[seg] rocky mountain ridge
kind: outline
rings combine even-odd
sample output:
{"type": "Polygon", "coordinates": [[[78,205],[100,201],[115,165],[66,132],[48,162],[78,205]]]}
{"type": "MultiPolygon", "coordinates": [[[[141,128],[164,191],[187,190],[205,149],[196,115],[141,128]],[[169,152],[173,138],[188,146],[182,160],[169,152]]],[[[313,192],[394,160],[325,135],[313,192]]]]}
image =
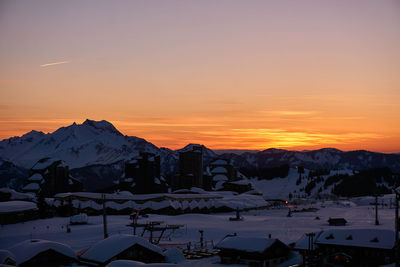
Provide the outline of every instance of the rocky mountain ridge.
{"type": "MultiPolygon", "coordinates": [[[[190,144],[179,150],[171,150],[167,148],[160,148],[141,138],[123,135],[110,123],[106,121],[99,121],[87,120],[81,124],[74,123],[69,126],[60,128],[54,132],[46,134],[38,131],[32,131],[20,137],[14,137],[0,141],[0,181],[2,185],[10,185],[17,188],[22,176],[40,159],[46,157],[52,157],[64,160],[69,166],[74,176],[79,179],[87,179],[87,185],[97,182],[103,186],[111,184],[113,180],[119,177],[123,171],[123,162],[137,155],[139,151],[150,152],[161,156],[161,171],[163,175],[169,175],[178,172],[179,152],[189,150],[195,144],[190,144]]],[[[226,153],[218,155],[212,150],[203,145],[204,164],[206,165],[213,159],[218,157],[227,159],[237,168],[256,175],[261,172],[267,172],[272,168],[278,168],[285,165],[293,167],[301,166],[310,170],[330,169],[343,170],[360,170],[372,168],[388,167],[395,173],[400,173],[400,154],[386,154],[361,150],[347,152],[332,148],[327,148],[309,151],[292,151],[280,149],[267,149],[263,151],[238,151],[238,153],[226,153]]]]}

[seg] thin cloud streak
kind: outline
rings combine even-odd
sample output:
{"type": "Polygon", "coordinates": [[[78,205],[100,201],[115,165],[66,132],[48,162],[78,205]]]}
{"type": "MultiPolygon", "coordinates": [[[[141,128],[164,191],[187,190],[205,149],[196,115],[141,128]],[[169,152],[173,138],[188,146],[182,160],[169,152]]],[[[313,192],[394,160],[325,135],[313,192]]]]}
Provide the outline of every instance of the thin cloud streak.
{"type": "Polygon", "coordinates": [[[124,126],[143,126],[162,127],[222,127],[226,125],[222,124],[202,123],[169,123],[151,122],[118,122],[119,125],[124,126]]]}
{"type": "Polygon", "coordinates": [[[58,62],[48,63],[40,65],[40,67],[45,67],[57,65],[70,63],[70,61],[62,61],[58,62]]]}

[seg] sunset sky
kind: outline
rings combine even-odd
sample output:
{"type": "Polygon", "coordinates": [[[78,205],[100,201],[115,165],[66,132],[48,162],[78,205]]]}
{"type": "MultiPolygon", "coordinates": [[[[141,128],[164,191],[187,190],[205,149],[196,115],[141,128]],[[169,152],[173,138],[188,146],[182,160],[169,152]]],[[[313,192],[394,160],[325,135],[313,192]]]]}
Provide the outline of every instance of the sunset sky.
{"type": "Polygon", "coordinates": [[[74,122],[82,123],[86,118],[111,121],[123,134],[141,137],[157,145],[177,149],[189,143],[200,143],[214,149],[266,149],[271,147],[302,150],[330,147],[346,150],[364,149],[383,152],[400,152],[400,0],[270,1],[216,0],[108,1],[0,0],[0,139],[21,135],[33,129],[48,133],[74,122]]]}

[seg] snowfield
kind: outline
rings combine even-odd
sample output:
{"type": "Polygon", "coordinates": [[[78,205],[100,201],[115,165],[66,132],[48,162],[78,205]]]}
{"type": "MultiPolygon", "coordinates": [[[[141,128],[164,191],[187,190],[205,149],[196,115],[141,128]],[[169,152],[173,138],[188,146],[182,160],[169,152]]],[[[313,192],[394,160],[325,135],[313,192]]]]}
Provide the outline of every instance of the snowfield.
{"type": "MultiPolygon", "coordinates": [[[[328,201],[296,206],[290,206],[292,211],[310,208],[317,208],[316,212],[293,212],[291,217],[287,216],[288,208],[253,210],[240,213],[244,217],[244,221],[229,221],[229,217],[233,217],[234,213],[212,214],[184,214],[175,216],[150,214],[148,218],[140,218],[138,222],[143,223],[151,221],[162,221],[166,224],[184,224],[181,229],[165,233],[168,238],[161,241],[163,248],[170,248],[169,244],[190,243],[195,244],[199,242],[200,235],[198,230],[204,230],[204,239],[217,245],[226,235],[236,233],[241,237],[268,237],[277,238],[287,244],[295,242],[301,238],[305,233],[331,229],[383,229],[394,230],[394,209],[387,205],[379,210],[379,217],[380,225],[375,225],[375,212],[374,207],[370,205],[373,199],[368,197],[339,201],[328,201]],[[348,222],[347,226],[328,226],[327,220],[336,217],[344,217],[348,222]]],[[[7,249],[20,242],[30,239],[40,239],[63,243],[71,247],[75,252],[92,246],[97,242],[103,239],[103,233],[102,216],[89,216],[87,225],[70,225],[71,232],[67,233],[66,226],[69,222],[69,217],[63,218],[59,217],[47,219],[43,219],[10,225],[0,226],[0,249],[7,249]]],[[[128,215],[107,216],[109,235],[133,234],[133,229],[126,224],[131,223],[128,215]]],[[[219,266],[219,257],[214,257],[197,260],[190,260],[190,264],[196,266],[219,266]]],[[[379,203],[383,201],[387,204],[393,199],[394,195],[386,195],[379,203]]],[[[187,260],[180,265],[188,264],[187,260]]],[[[141,228],[136,232],[141,234],[141,228]]]]}

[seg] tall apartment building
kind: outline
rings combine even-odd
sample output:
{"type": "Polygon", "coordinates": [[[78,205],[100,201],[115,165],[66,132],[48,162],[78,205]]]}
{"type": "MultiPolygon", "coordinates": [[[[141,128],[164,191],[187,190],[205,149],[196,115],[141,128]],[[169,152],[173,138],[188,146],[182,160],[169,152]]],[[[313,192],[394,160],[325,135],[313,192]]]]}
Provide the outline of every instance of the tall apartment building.
{"type": "Polygon", "coordinates": [[[50,158],[43,158],[36,163],[30,170],[30,176],[26,180],[23,188],[21,189],[25,192],[29,192],[37,194],[42,194],[43,196],[50,197],[58,193],[67,192],[82,191],[83,187],[82,183],[76,179],[72,177],[69,173],[69,167],[64,161],[56,159],[50,158]]]}
{"type": "Polygon", "coordinates": [[[134,193],[143,194],[157,193],[166,192],[166,187],[164,178],[160,174],[160,156],[156,156],[155,154],[146,152],[141,152],[138,156],[133,158],[125,163],[125,172],[124,176],[120,182],[120,189],[130,191],[134,193]]]}
{"type": "Polygon", "coordinates": [[[203,188],[203,147],[199,145],[196,145],[191,147],[186,151],[179,152],[179,188],[189,188],[194,187],[203,188]]]}

